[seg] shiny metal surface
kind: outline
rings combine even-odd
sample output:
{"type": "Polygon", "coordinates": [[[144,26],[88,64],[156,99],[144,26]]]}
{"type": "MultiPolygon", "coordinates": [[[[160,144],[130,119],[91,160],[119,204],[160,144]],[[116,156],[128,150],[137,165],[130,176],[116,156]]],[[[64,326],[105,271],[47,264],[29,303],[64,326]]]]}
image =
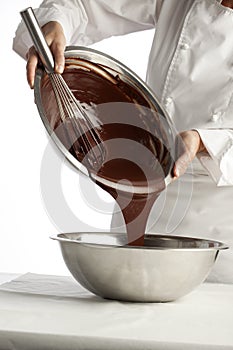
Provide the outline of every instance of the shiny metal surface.
{"type": "Polygon", "coordinates": [[[84,287],[95,294],[105,298],[127,301],[142,302],[166,302],[178,299],[190,292],[205,280],[214,264],[220,250],[229,248],[224,244],[216,241],[176,236],[146,234],[145,247],[137,247],[127,246],[127,238],[125,234],[119,233],[63,233],[51,238],[59,241],[63,257],[66,264],[71,273],[78,282],[84,287]]]}
{"type": "MultiPolygon", "coordinates": [[[[166,135],[167,139],[166,147],[168,148],[173,159],[176,159],[174,154],[175,150],[174,144],[175,140],[175,131],[173,130],[173,126],[169,116],[158,101],[158,100],[150,88],[131,70],[119,61],[108,55],[99,51],[87,47],[75,46],[71,46],[66,48],[65,54],[66,62],[69,63],[69,57],[72,58],[72,64],[75,58],[85,60],[91,63],[97,63],[114,76],[120,76],[121,79],[131,85],[136,89],[140,91],[150,103],[157,111],[160,117],[160,127],[166,135]]],[[[84,174],[88,176],[88,172],[86,168],[67,150],[51,128],[43,108],[41,97],[41,80],[44,74],[44,72],[39,68],[36,73],[34,92],[35,96],[35,101],[41,118],[46,129],[56,145],[74,167],[84,174]]],[[[165,184],[167,185],[172,181],[169,173],[165,179],[165,184]]]]}
{"type": "Polygon", "coordinates": [[[20,12],[25,23],[37,52],[49,76],[57,102],[60,116],[64,123],[69,118],[75,131],[79,134],[79,130],[83,130],[81,137],[83,141],[83,147],[85,150],[85,154],[88,154],[87,158],[91,166],[99,161],[103,164],[105,150],[101,143],[101,141],[95,131],[94,125],[80,102],[75,97],[63,78],[61,74],[56,74],[54,71],[54,62],[52,54],[34,13],[33,9],[30,7],[20,12]],[[88,138],[84,137],[84,130],[88,128],[92,142],[90,142],[88,138]],[[95,147],[91,147],[94,143],[95,147]]]}
{"type": "Polygon", "coordinates": [[[45,68],[48,73],[54,73],[54,62],[52,54],[48,45],[41,30],[38,22],[35,16],[33,9],[29,7],[24,10],[20,12],[22,18],[29,32],[32,39],[34,45],[45,68]]]}

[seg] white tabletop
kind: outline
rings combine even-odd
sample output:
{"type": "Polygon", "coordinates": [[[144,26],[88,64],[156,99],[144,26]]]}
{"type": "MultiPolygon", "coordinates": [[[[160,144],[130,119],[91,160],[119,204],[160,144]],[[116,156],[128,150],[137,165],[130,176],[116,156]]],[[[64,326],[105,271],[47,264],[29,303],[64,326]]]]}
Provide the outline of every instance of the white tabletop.
{"type": "MultiPolygon", "coordinates": [[[[181,350],[202,350],[209,349],[222,350],[233,349],[233,285],[229,285],[204,283],[193,292],[181,299],[170,303],[129,303],[107,300],[97,297],[83,289],[70,277],[27,274],[21,276],[17,279],[0,286],[0,350],[28,350],[36,349],[51,350],[108,349],[115,350],[126,349],[181,350]]],[[[9,280],[14,276],[1,275],[0,281],[9,280]]]]}

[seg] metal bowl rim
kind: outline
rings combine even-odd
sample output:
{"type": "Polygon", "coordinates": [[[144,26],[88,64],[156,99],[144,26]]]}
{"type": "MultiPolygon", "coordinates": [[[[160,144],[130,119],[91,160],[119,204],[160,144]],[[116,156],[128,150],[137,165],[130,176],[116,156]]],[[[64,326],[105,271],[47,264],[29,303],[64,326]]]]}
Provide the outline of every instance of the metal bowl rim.
{"type": "Polygon", "coordinates": [[[60,234],[50,236],[50,239],[58,241],[60,243],[73,243],[81,245],[100,249],[101,248],[107,248],[111,249],[113,248],[135,250],[143,250],[166,251],[205,251],[209,251],[213,250],[216,251],[220,250],[229,249],[229,246],[222,242],[214,240],[198,238],[199,237],[193,237],[177,235],[167,235],[158,233],[154,234],[146,233],[145,236],[162,238],[169,239],[182,239],[190,241],[198,241],[216,244],[219,246],[213,247],[200,247],[194,248],[192,247],[188,248],[188,247],[184,248],[178,247],[180,248],[167,247],[135,246],[121,245],[123,246],[110,244],[94,243],[84,242],[61,237],[61,236],[65,234],[74,235],[78,234],[83,235],[87,234],[90,235],[92,234],[97,235],[101,235],[106,234],[115,236],[119,234],[123,234],[126,235],[126,233],[118,232],[120,233],[112,233],[107,231],[105,232],[74,232],[58,233],[60,234]]]}

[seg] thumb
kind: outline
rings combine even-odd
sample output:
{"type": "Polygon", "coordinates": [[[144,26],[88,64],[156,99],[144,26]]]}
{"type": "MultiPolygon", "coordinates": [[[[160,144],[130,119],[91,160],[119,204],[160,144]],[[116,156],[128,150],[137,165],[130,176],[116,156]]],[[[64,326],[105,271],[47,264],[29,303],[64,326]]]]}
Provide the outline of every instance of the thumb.
{"type": "Polygon", "coordinates": [[[176,161],[173,170],[173,175],[176,179],[177,178],[184,174],[188,166],[191,161],[190,155],[187,151],[181,155],[176,161]]]}

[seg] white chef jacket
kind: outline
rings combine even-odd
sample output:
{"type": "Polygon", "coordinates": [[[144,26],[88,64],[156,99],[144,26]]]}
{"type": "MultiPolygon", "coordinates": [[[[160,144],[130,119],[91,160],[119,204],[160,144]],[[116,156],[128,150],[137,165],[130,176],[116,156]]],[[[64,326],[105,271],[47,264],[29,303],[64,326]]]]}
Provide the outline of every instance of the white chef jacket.
{"type": "MultiPolygon", "coordinates": [[[[193,165],[179,180],[169,185],[154,206],[148,224],[148,230],[152,231],[215,238],[233,246],[233,186],[233,109],[233,10],[222,5],[220,1],[212,0],[83,0],[44,0],[39,8],[34,10],[41,25],[51,21],[58,21],[63,27],[68,45],[89,45],[108,37],[152,28],[156,28],[148,63],[147,82],[167,111],[177,131],[197,129],[208,152],[198,156],[200,161],[194,160],[193,165]]],[[[219,261],[210,276],[210,281],[233,282],[233,253],[231,249],[220,254],[219,261]]],[[[13,47],[23,58],[32,44],[24,24],[19,24],[14,41],[13,47]]],[[[114,215],[113,226],[119,229],[120,225],[119,213],[114,215]]]]}

